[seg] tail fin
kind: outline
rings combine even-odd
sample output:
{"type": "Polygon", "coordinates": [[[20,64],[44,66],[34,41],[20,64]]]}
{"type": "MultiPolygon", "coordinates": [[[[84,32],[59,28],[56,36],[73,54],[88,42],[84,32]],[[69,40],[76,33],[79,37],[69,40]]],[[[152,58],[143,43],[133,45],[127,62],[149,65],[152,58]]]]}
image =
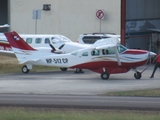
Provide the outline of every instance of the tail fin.
{"type": "Polygon", "coordinates": [[[8,41],[12,47],[13,48],[18,48],[22,50],[35,50],[35,49],[28,45],[15,31],[11,32],[4,33],[4,34],[6,37],[8,41]]]}
{"type": "Polygon", "coordinates": [[[20,64],[26,63],[30,61],[34,61],[39,60],[37,57],[37,55],[38,51],[33,48],[26,43],[17,33],[13,31],[14,32],[8,32],[3,34],[6,36],[6,37],[8,41],[12,47],[12,49],[14,52],[20,64]]]}

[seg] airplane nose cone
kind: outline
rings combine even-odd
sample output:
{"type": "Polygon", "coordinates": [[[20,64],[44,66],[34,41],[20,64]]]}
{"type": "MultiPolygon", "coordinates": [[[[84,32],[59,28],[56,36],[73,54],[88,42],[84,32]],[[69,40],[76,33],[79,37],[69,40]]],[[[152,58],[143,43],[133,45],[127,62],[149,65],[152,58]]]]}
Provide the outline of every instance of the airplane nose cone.
{"type": "Polygon", "coordinates": [[[149,56],[153,57],[157,55],[157,54],[153,52],[149,52],[149,56]]]}

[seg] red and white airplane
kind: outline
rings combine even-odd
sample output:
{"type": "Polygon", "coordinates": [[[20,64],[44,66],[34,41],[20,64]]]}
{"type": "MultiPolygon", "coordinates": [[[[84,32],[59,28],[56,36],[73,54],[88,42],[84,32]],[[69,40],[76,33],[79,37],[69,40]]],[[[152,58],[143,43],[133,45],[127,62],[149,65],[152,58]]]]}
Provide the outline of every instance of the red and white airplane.
{"type": "MultiPolygon", "coordinates": [[[[135,69],[140,66],[145,65],[147,62],[149,57],[157,55],[155,53],[144,50],[127,49],[127,48],[121,45],[116,43],[114,40],[118,38],[110,38],[106,41],[101,40],[99,43],[86,48],[77,50],[70,53],[62,54],[53,53],[35,49],[30,46],[15,32],[7,32],[9,33],[4,33],[10,44],[20,64],[27,64],[21,68],[24,73],[28,73],[31,68],[32,70],[32,66],[35,65],[54,66],[66,68],[73,68],[88,69],[95,72],[100,73],[102,79],[108,79],[110,75],[110,74],[125,73],[129,71],[131,69],[135,69]]],[[[139,79],[141,78],[141,73],[135,70],[134,78],[139,79]]]]}

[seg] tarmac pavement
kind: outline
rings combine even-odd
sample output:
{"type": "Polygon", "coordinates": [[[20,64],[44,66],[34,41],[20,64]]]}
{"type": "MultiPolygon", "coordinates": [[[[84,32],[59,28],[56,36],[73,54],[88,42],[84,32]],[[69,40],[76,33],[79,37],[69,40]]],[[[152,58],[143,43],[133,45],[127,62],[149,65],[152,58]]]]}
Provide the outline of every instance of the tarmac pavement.
{"type": "MultiPolygon", "coordinates": [[[[74,70],[69,70],[65,72],[60,71],[52,71],[40,72],[34,73],[30,71],[30,73],[26,74],[21,73],[17,74],[1,74],[0,77],[0,93],[23,94],[46,94],[67,95],[95,95],[104,94],[108,92],[117,91],[139,90],[140,89],[151,89],[160,88],[160,71],[158,68],[157,70],[154,78],[150,79],[150,76],[153,70],[153,66],[152,64],[149,68],[142,73],[142,78],[138,80],[134,78],[134,71],[132,71],[132,70],[127,73],[119,74],[112,74],[108,80],[103,80],[100,78],[100,74],[92,72],[88,70],[84,70],[84,73],[80,74],[76,74],[75,75],[74,70]]],[[[147,67],[148,66],[143,66],[137,70],[141,71],[147,67]]]]}

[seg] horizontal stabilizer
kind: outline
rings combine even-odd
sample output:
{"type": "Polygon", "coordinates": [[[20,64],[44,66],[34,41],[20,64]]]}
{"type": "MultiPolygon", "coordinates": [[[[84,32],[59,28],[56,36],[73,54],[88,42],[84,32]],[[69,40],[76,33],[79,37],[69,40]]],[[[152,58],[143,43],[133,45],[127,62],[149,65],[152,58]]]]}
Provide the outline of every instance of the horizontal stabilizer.
{"type": "Polygon", "coordinates": [[[35,62],[41,59],[29,59],[31,60],[26,60],[18,62],[21,64],[24,64],[28,62],[35,62]]]}

